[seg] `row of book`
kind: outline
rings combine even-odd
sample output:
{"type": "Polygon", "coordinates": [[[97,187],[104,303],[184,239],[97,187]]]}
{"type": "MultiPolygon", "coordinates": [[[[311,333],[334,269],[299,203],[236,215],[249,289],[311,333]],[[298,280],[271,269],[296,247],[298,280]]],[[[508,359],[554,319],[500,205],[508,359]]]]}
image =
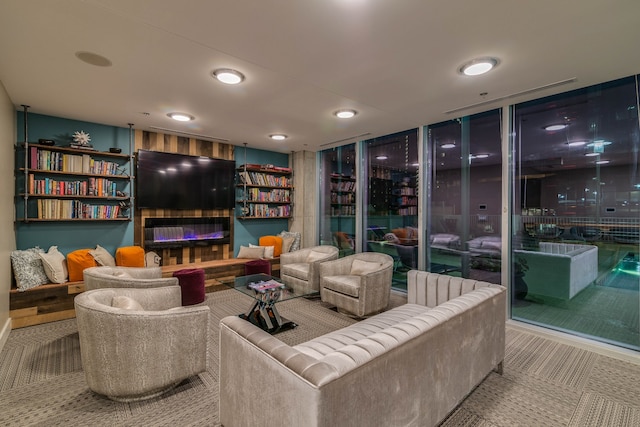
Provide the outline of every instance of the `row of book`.
{"type": "Polygon", "coordinates": [[[274,189],[270,191],[262,191],[257,188],[252,188],[248,189],[247,188],[246,197],[248,201],[259,202],[279,202],[290,203],[290,190],[282,189],[274,189]]]}
{"type": "Polygon", "coordinates": [[[291,214],[291,209],[290,205],[275,206],[271,206],[264,204],[253,204],[248,204],[249,213],[245,216],[254,217],[266,218],[273,217],[289,217],[291,214]]]}
{"type": "Polygon", "coordinates": [[[241,183],[245,183],[249,185],[267,186],[278,187],[291,187],[292,183],[290,178],[286,176],[279,176],[266,173],[253,172],[247,171],[241,171],[239,175],[241,183]]]}
{"type": "Polygon", "coordinates": [[[121,208],[117,205],[92,205],[76,200],[43,199],[38,201],[37,208],[37,219],[113,219],[117,218],[121,208]]]}
{"type": "Polygon", "coordinates": [[[355,181],[342,181],[338,182],[332,181],[331,184],[331,191],[340,191],[342,192],[355,191],[355,181]]]}
{"type": "Polygon", "coordinates": [[[356,211],[356,209],[355,205],[351,206],[347,206],[331,207],[331,216],[354,216],[356,211]]]}
{"type": "Polygon", "coordinates": [[[33,170],[52,171],[56,171],[74,173],[99,174],[108,175],[116,175],[119,173],[118,169],[119,165],[114,162],[93,159],[89,154],[70,154],[52,151],[33,146],[30,149],[29,168],[33,170]]]}
{"type": "Polygon", "coordinates": [[[243,169],[241,170],[248,169],[253,169],[269,171],[279,173],[291,173],[291,168],[272,165],[250,164],[246,164],[246,167],[245,165],[241,165],[238,169],[243,169]]]}
{"type": "Polygon", "coordinates": [[[29,194],[36,195],[71,195],[86,196],[115,197],[117,194],[117,187],[116,182],[103,178],[92,178],[82,181],[60,181],[49,178],[39,179],[35,179],[35,175],[29,175],[29,194]]]}
{"type": "Polygon", "coordinates": [[[331,203],[336,204],[346,204],[355,203],[355,193],[345,193],[343,194],[331,193],[331,203]]]}
{"type": "Polygon", "coordinates": [[[418,210],[417,206],[409,206],[411,207],[402,208],[398,209],[398,215],[405,216],[414,216],[418,215],[418,210]]]}

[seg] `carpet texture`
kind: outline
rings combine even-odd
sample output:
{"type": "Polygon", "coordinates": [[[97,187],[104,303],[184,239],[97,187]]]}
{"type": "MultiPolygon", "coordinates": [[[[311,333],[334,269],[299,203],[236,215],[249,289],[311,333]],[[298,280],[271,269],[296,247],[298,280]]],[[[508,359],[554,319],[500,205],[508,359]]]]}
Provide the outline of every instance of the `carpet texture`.
{"type": "MultiPolygon", "coordinates": [[[[75,319],[13,330],[0,356],[0,426],[218,426],[218,323],[222,317],[245,312],[251,305],[251,298],[232,290],[208,294],[205,303],[211,307],[213,319],[210,335],[212,342],[211,365],[209,371],[186,380],[167,394],[144,402],[122,403],[114,402],[93,393],[87,387],[82,370],[75,319]]],[[[443,422],[443,426],[640,426],[640,365],[603,356],[527,333],[507,328],[506,357],[503,376],[493,373],[443,422]]],[[[297,299],[277,305],[282,315],[297,322],[300,326],[276,336],[284,342],[294,345],[336,329],[352,324],[354,320],[329,309],[318,300],[297,299]]],[[[392,295],[391,306],[399,305],[405,301],[402,296],[392,295]]]]}

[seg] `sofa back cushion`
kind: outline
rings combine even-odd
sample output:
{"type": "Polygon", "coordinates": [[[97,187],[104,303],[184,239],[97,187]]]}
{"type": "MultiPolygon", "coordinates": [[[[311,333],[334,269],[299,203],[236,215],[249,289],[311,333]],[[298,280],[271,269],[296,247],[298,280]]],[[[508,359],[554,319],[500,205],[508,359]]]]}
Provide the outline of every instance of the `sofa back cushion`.
{"type": "Polygon", "coordinates": [[[424,305],[428,307],[434,307],[466,293],[482,287],[501,286],[485,282],[423,271],[415,270],[410,270],[407,275],[408,297],[408,303],[412,303],[424,305]]]}

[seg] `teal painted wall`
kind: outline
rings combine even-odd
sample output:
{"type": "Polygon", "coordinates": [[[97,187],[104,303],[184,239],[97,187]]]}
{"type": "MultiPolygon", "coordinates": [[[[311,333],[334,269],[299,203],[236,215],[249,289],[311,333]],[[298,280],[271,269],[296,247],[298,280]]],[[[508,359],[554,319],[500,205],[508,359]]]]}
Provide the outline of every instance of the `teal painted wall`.
{"type": "MultiPolygon", "coordinates": [[[[15,232],[17,249],[25,249],[37,246],[45,250],[54,245],[65,255],[76,249],[85,248],[94,248],[98,243],[114,255],[117,247],[133,245],[133,222],[104,222],[98,221],[75,223],[67,222],[17,223],[15,232]]],[[[92,146],[99,151],[108,151],[110,147],[121,148],[124,154],[129,154],[129,129],[43,115],[28,113],[28,136],[29,142],[37,142],[39,138],[52,139],[56,142],[56,146],[67,146],[72,140],[73,133],[77,131],[84,131],[90,135],[92,146]]],[[[18,143],[24,142],[24,111],[19,111],[17,115],[17,129],[18,143]]],[[[22,214],[22,198],[16,197],[16,203],[18,210],[17,216],[22,214]]],[[[130,191],[128,184],[123,188],[126,193],[130,191]]],[[[21,188],[16,190],[16,194],[23,192],[21,188]]]]}
{"type": "MultiPolygon", "coordinates": [[[[240,246],[247,246],[251,244],[257,245],[259,237],[266,235],[275,235],[284,230],[288,230],[288,219],[262,219],[240,220],[236,217],[241,214],[237,208],[234,218],[234,256],[238,254],[240,246]]],[[[246,163],[251,164],[271,164],[275,166],[285,167],[289,167],[289,155],[285,154],[262,150],[246,148],[246,163]]],[[[245,163],[245,151],[244,147],[240,147],[235,150],[236,165],[239,167],[245,163]]]]}

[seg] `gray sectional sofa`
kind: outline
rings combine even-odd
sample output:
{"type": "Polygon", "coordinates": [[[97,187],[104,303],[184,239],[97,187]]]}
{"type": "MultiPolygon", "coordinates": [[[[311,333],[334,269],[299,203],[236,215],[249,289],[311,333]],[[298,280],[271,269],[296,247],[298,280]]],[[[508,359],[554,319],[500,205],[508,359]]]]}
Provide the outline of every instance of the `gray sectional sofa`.
{"type": "Polygon", "coordinates": [[[291,346],[236,316],[225,317],[220,324],[220,422],[226,427],[254,425],[269,426],[433,426],[440,422],[493,370],[501,371],[505,348],[506,291],[502,286],[415,270],[408,272],[408,303],[299,345],[291,346]]]}

